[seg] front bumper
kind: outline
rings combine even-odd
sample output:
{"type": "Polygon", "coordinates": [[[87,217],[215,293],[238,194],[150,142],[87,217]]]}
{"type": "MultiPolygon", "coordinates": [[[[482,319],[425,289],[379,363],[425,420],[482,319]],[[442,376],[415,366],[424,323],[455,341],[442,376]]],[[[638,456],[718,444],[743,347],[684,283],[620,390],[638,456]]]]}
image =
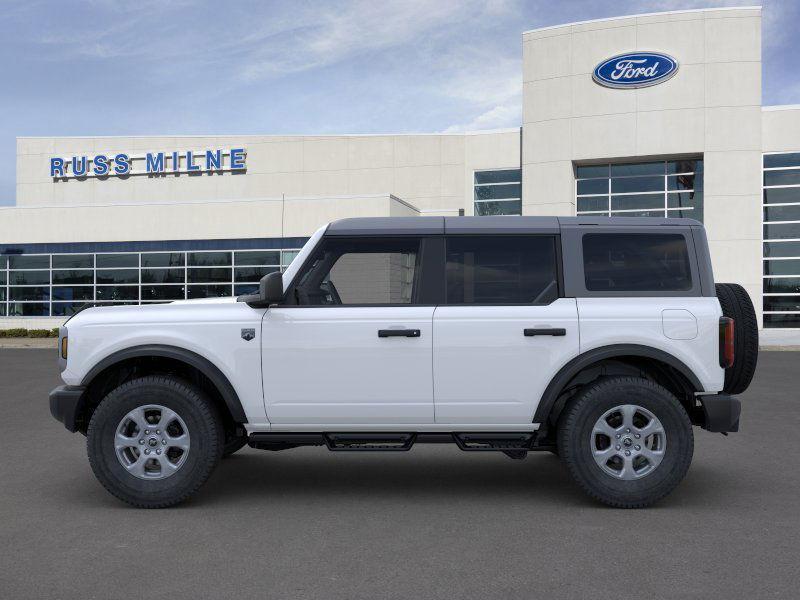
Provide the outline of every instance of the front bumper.
{"type": "Polygon", "coordinates": [[[702,407],[704,417],[702,428],[708,431],[725,433],[738,431],[741,408],[741,403],[737,397],[722,393],[718,394],[699,396],[702,407]]]}
{"type": "Polygon", "coordinates": [[[54,418],[64,424],[65,428],[71,432],[78,431],[79,419],[83,411],[84,403],[84,394],[87,388],[80,386],[70,386],[64,385],[56,388],[51,391],[49,395],[50,412],[54,418]]]}

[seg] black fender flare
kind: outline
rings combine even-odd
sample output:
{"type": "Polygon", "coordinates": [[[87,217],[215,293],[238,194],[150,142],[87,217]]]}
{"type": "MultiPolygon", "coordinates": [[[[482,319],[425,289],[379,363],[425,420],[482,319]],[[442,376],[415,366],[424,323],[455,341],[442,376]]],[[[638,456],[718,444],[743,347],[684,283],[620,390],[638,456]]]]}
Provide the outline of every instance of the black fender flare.
{"type": "Polygon", "coordinates": [[[163,357],[179,361],[195,368],[206,376],[217,389],[226,405],[234,421],[238,423],[247,423],[247,418],[237,393],[228,379],[217,366],[204,357],[194,352],[181,347],[157,344],[134,346],[112,353],[93,366],[82,379],[81,386],[87,387],[100,373],[118,363],[132,358],[145,357],[163,357]]]}
{"type": "Polygon", "coordinates": [[[647,346],[631,344],[617,344],[595,348],[579,355],[571,360],[559,370],[557,374],[553,377],[542,395],[532,422],[545,424],[560,394],[569,381],[584,369],[600,361],[617,357],[632,356],[657,360],[673,368],[683,375],[696,391],[703,391],[703,386],[699,379],[685,363],[667,352],[647,346]]]}

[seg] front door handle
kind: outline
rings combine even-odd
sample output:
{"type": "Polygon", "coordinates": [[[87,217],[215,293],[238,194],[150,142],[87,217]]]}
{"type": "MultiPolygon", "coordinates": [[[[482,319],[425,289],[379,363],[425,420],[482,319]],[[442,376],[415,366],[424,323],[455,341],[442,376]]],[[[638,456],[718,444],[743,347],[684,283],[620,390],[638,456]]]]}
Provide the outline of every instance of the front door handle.
{"type": "Polygon", "coordinates": [[[389,337],[408,337],[415,338],[421,336],[421,331],[418,329],[379,329],[378,332],[378,337],[382,338],[389,337]]]}
{"type": "Polygon", "coordinates": [[[560,336],[566,336],[566,329],[562,328],[525,328],[524,331],[524,336],[529,337],[541,335],[560,336]]]}

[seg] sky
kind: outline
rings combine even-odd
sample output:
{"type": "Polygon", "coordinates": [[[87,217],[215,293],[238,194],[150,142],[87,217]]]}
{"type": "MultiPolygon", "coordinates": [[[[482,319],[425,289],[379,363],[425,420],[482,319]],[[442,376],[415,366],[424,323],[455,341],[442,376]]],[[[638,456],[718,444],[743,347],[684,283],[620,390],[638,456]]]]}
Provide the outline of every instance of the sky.
{"type": "MultiPolygon", "coordinates": [[[[117,1],[107,0],[75,1],[0,0],[0,51],[4,57],[0,93],[0,205],[15,204],[16,136],[303,134],[449,132],[521,126],[522,74],[521,34],[525,30],[583,20],[669,10],[755,4],[754,0],[487,0],[448,0],[262,1],[200,2],[157,0],[117,1]]],[[[800,104],[800,71],[795,60],[800,54],[800,0],[763,0],[763,104],[800,104]]]]}

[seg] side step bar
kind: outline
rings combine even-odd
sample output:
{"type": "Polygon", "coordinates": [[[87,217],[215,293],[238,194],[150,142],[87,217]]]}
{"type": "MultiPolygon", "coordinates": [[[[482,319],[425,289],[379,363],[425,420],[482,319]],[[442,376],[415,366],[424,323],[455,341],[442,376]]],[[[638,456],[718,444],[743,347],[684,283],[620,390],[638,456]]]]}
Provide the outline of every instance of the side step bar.
{"type": "Polygon", "coordinates": [[[381,433],[369,432],[335,432],[301,433],[264,432],[250,434],[248,441],[250,447],[268,450],[280,450],[303,446],[325,446],[332,451],[409,451],[415,443],[455,443],[462,451],[498,451],[518,455],[535,450],[550,450],[552,446],[536,446],[536,432],[471,432],[467,433],[455,432],[385,432],[381,433]]]}

